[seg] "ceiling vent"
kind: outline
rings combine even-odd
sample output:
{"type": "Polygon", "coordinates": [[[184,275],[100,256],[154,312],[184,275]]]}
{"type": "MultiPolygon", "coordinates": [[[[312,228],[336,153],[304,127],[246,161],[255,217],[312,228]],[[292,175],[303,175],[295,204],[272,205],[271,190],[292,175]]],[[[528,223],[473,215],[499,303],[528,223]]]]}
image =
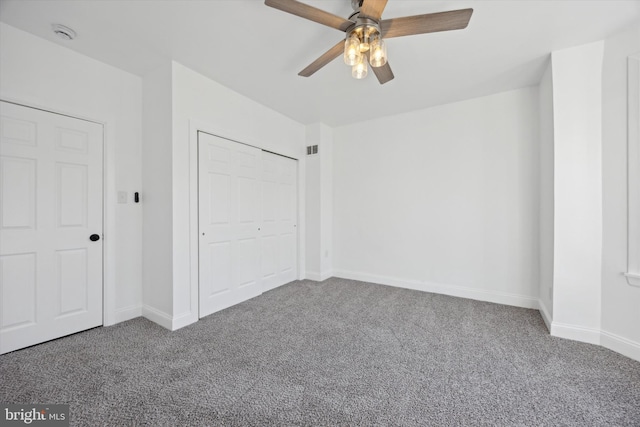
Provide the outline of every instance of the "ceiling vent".
{"type": "Polygon", "coordinates": [[[318,154],[318,145],[314,145],[310,146],[307,146],[307,155],[314,155],[318,154]]]}

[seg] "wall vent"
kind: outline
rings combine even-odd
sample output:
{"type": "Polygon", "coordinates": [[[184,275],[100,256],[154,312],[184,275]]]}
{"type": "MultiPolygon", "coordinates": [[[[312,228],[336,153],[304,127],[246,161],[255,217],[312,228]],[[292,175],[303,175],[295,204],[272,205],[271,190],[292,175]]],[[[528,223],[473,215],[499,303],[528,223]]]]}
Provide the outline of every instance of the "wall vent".
{"type": "Polygon", "coordinates": [[[307,146],[307,155],[313,155],[318,154],[318,145],[313,145],[311,146],[307,146]]]}

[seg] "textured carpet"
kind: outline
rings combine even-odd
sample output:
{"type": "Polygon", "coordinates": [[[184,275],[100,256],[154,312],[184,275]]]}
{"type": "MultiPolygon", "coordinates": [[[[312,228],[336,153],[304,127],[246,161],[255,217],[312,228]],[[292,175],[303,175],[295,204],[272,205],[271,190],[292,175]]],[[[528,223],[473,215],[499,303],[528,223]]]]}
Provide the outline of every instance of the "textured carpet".
{"type": "Polygon", "coordinates": [[[475,425],[563,425],[567,426],[640,425],[640,363],[598,346],[550,337],[537,311],[340,279],[330,279],[324,282],[296,281],[171,333],[142,317],[107,328],[99,328],[0,356],[0,401],[8,403],[70,403],[72,425],[263,425],[475,425]]]}

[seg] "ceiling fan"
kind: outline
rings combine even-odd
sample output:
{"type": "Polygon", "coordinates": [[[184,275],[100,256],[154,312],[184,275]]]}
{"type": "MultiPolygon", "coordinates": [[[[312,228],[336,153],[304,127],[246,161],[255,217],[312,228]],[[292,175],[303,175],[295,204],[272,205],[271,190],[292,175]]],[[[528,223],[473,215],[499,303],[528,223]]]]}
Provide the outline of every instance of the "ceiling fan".
{"type": "Polygon", "coordinates": [[[350,0],[354,12],[346,19],[295,0],[265,0],[266,5],[339,30],[346,33],[346,39],[340,41],[299,73],[300,76],[308,77],[342,54],[346,64],[352,66],[352,76],[358,79],[366,77],[370,65],[380,84],[390,81],[394,76],[387,60],[387,53],[384,39],[388,38],[427,33],[453,30],[466,28],[473,12],[472,8],[381,20],[381,16],[388,0],[350,0]]]}

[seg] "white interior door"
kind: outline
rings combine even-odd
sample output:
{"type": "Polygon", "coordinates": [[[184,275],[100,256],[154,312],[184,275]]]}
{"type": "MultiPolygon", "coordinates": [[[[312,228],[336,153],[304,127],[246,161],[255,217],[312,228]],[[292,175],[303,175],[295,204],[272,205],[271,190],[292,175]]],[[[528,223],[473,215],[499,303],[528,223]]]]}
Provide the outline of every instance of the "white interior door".
{"type": "Polygon", "coordinates": [[[261,150],[208,134],[198,132],[199,154],[199,315],[202,317],[258,295],[262,292],[260,272],[260,250],[259,245],[260,221],[260,190],[261,150]]]}
{"type": "Polygon", "coordinates": [[[260,241],[261,245],[261,272],[264,292],[297,279],[297,161],[292,159],[267,152],[262,152],[262,209],[260,241]]]}
{"type": "Polygon", "coordinates": [[[4,353],[97,326],[102,325],[102,226],[103,174],[102,170],[103,134],[102,126],[95,123],[3,102],[0,106],[0,265],[0,352],[4,353]],[[89,240],[94,233],[100,240],[89,240]]]}

